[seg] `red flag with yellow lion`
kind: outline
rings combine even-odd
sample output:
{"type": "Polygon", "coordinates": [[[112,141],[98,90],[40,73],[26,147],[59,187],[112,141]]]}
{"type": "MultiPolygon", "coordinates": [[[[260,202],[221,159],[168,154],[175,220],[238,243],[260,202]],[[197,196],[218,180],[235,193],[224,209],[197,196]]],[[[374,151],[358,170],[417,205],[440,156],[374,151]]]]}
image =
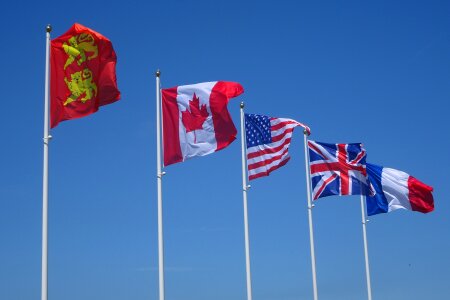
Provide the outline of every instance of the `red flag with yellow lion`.
{"type": "Polygon", "coordinates": [[[117,61],[115,52],[109,39],[90,29],[79,24],[75,23],[66,33],[51,41],[51,128],[55,127],[62,121],[83,117],[96,112],[100,106],[112,103],[120,99],[120,93],[117,86],[115,67],[117,61]]]}

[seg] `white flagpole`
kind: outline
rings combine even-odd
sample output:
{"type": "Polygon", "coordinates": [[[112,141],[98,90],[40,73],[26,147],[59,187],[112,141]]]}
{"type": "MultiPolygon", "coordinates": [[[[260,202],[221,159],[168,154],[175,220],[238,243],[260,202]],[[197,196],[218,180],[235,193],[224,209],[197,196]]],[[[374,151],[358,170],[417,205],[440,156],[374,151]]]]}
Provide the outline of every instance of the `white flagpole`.
{"type": "Polygon", "coordinates": [[[241,133],[242,171],[243,195],[244,218],[245,238],[245,244],[246,266],[246,273],[247,295],[247,300],[252,300],[252,291],[251,276],[250,261],[249,238],[248,218],[247,199],[247,191],[250,186],[247,183],[246,167],[247,168],[245,153],[245,145],[244,106],[244,102],[241,102],[240,105],[241,133]]]}
{"type": "Polygon", "coordinates": [[[316,262],[315,258],[314,239],[313,231],[312,210],[313,207],[311,199],[311,182],[309,166],[309,162],[308,139],[308,133],[305,128],[304,133],[304,141],[305,159],[305,163],[307,187],[307,194],[308,212],[309,222],[310,244],[311,258],[312,272],[313,290],[314,300],[318,300],[317,284],[316,275],[316,262]]]}
{"type": "Polygon", "coordinates": [[[158,206],[158,253],[159,285],[159,300],[165,300],[164,291],[164,257],[163,234],[163,227],[162,186],[162,176],[165,174],[162,172],[161,155],[161,106],[160,108],[161,103],[160,94],[161,96],[160,87],[160,72],[161,71],[157,70],[156,75],[156,111],[157,145],[157,184],[158,206]]]}
{"type": "Polygon", "coordinates": [[[367,240],[366,225],[368,220],[367,219],[365,213],[365,196],[361,194],[361,203],[362,223],[363,232],[364,248],[365,260],[366,276],[367,286],[368,300],[372,300],[371,282],[370,277],[369,261],[368,252],[368,245],[367,240]]]}
{"type": "Polygon", "coordinates": [[[46,54],[45,77],[44,122],[43,153],[43,199],[42,222],[42,257],[41,264],[42,262],[41,271],[41,300],[47,300],[48,296],[48,172],[49,142],[51,138],[49,131],[49,87],[50,79],[49,81],[50,73],[49,69],[50,59],[50,33],[52,29],[51,25],[46,25],[46,54]]]}

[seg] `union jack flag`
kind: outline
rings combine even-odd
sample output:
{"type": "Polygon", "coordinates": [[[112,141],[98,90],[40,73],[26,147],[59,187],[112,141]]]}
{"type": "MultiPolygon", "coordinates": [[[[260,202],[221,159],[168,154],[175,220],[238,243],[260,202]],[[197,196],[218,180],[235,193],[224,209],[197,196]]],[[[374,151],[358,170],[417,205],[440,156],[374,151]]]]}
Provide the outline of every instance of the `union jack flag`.
{"type": "Polygon", "coordinates": [[[245,114],[245,122],[247,153],[247,164],[249,180],[255,179],[260,177],[267,176],[273,171],[286,164],[290,158],[288,151],[292,135],[295,127],[300,126],[304,128],[309,134],[310,130],[309,127],[301,123],[291,119],[285,118],[275,118],[262,115],[250,114],[245,114]]]}
{"type": "Polygon", "coordinates": [[[367,178],[366,165],[366,152],[361,143],[339,144],[331,144],[312,141],[308,141],[310,164],[311,180],[313,189],[312,194],[314,200],[331,195],[370,195],[371,193],[367,178]]]}

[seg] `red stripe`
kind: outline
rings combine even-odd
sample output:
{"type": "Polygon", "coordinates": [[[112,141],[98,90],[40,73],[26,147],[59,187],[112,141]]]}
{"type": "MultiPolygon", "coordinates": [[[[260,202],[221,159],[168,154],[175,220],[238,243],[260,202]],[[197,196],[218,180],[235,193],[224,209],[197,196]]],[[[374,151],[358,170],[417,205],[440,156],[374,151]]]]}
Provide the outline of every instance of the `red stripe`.
{"type": "Polygon", "coordinates": [[[313,164],[310,166],[311,170],[311,174],[314,174],[320,172],[332,171],[347,172],[350,170],[353,170],[358,171],[362,173],[365,172],[365,168],[362,166],[344,165],[339,162],[334,162],[332,163],[323,163],[313,164]]]}
{"type": "Polygon", "coordinates": [[[247,159],[251,159],[262,155],[268,154],[272,154],[277,152],[281,150],[285,146],[290,144],[291,138],[287,138],[283,143],[276,147],[270,148],[268,148],[250,153],[247,154],[247,159]]]}
{"type": "Polygon", "coordinates": [[[418,211],[424,213],[430,212],[434,210],[434,201],[432,193],[433,189],[432,187],[427,185],[413,177],[409,176],[408,180],[409,198],[410,203],[413,211],[418,211]]]}
{"type": "Polygon", "coordinates": [[[162,101],[163,123],[163,134],[164,156],[164,164],[165,166],[179,162],[183,160],[180,144],[179,135],[179,111],[177,101],[177,87],[166,89],[162,89],[162,101]]]}
{"type": "MultiPolygon", "coordinates": [[[[307,132],[309,136],[310,134],[310,128],[306,125],[297,121],[293,120],[285,120],[287,121],[282,121],[282,122],[274,126],[272,126],[272,130],[274,128],[280,129],[279,128],[283,127],[278,125],[280,124],[288,125],[291,124],[295,124],[296,126],[300,126],[304,128],[307,132]]],[[[271,118],[271,120],[276,120],[279,118],[271,118]]]]}
{"type": "Polygon", "coordinates": [[[216,151],[224,148],[230,144],[235,140],[237,132],[227,108],[228,103],[230,98],[238,96],[244,92],[243,87],[239,83],[218,81],[212,89],[209,101],[210,101],[210,105],[217,144],[217,148],[216,151]]]}
{"type": "Polygon", "coordinates": [[[293,132],[294,128],[290,128],[288,129],[287,129],[282,133],[277,136],[272,137],[272,142],[276,142],[282,140],[287,134],[288,136],[288,134],[293,132]]]}
{"type": "Polygon", "coordinates": [[[267,176],[273,171],[285,165],[290,159],[290,157],[289,157],[284,160],[280,162],[281,163],[272,167],[266,171],[261,172],[253,175],[249,176],[249,180],[252,180],[261,177],[267,176]]]}
{"type": "Polygon", "coordinates": [[[271,130],[274,131],[282,128],[288,125],[293,124],[297,125],[297,126],[299,125],[295,122],[291,121],[282,121],[277,124],[273,125],[271,125],[271,130]]]}
{"type": "Polygon", "coordinates": [[[347,158],[346,153],[347,153],[346,149],[347,145],[345,144],[338,144],[338,160],[342,166],[344,166],[347,168],[341,168],[344,169],[340,172],[340,176],[341,178],[340,183],[341,195],[349,195],[349,191],[350,189],[349,184],[349,180],[348,167],[352,167],[347,163],[347,158]]]}
{"type": "Polygon", "coordinates": [[[278,155],[274,156],[269,159],[268,159],[258,162],[248,165],[248,170],[257,169],[255,168],[262,167],[271,163],[282,158],[282,156],[289,152],[287,147],[280,155],[278,155]]]}

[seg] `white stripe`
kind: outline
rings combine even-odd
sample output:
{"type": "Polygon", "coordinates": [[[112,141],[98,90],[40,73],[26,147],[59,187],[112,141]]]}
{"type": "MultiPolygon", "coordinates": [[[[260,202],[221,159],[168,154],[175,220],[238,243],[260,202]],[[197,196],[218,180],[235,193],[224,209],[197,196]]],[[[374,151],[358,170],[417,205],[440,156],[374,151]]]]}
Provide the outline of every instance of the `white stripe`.
{"type": "Polygon", "coordinates": [[[310,132],[310,128],[306,125],[295,120],[286,118],[274,118],[274,120],[271,120],[271,124],[276,124],[284,122],[296,124],[296,126],[300,126],[307,130],[309,132],[310,132]]]}
{"type": "MultiPolygon", "coordinates": [[[[272,138],[276,137],[282,134],[288,129],[294,128],[298,126],[297,124],[285,124],[284,126],[277,130],[272,130],[271,133],[272,138]]],[[[278,125],[276,124],[271,124],[271,126],[278,125]]],[[[278,123],[280,123],[279,121],[278,123]]]]}
{"type": "Polygon", "coordinates": [[[289,158],[289,154],[287,153],[284,155],[280,158],[281,159],[276,160],[269,164],[255,169],[251,170],[248,171],[250,177],[251,176],[260,173],[265,172],[272,167],[277,165],[289,158]]]}
{"type": "Polygon", "coordinates": [[[297,124],[294,126],[301,126],[301,123],[298,122],[292,119],[286,118],[274,118],[270,120],[271,125],[276,125],[280,123],[292,123],[297,124]]]}
{"type": "Polygon", "coordinates": [[[412,210],[411,205],[409,201],[409,195],[408,182],[409,174],[401,171],[389,168],[383,168],[382,173],[381,179],[382,189],[385,195],[388,202],[388,212],[393,211],[397,209],[403,209],[412,210]]]}
{"type": "MultiPolygon", "coordinates": [[[[283,144],[288,138],[292,137],[292,133],[288,134],[282,139],[276,142],[268,144],[264,144],[251,147],[247,149],[247,154],[258,152],[264,149],[275,148],[283,144]]],[[[290,144],[289,142],[288,146],[290,144]]]]}
{"type": "Polygon", "coordinates": [[[272,139],[277,138],[280,136],[282,136],[288,134],[292,135],[293,131],[287,131],[291,129],[291,128],[295,128],[297,126],[287,126],[275,131],[272,131],[272,139]]]}
{"type": "Polygon", "coordinates": [[[260,155],[247,160],[248,162],[248,166],[252,165],[252,164],[270,159],[273,157],[280,155],[287,149],[289,148],[289,144],[288,144],[278,151],[274,153],[260,155]]]}

